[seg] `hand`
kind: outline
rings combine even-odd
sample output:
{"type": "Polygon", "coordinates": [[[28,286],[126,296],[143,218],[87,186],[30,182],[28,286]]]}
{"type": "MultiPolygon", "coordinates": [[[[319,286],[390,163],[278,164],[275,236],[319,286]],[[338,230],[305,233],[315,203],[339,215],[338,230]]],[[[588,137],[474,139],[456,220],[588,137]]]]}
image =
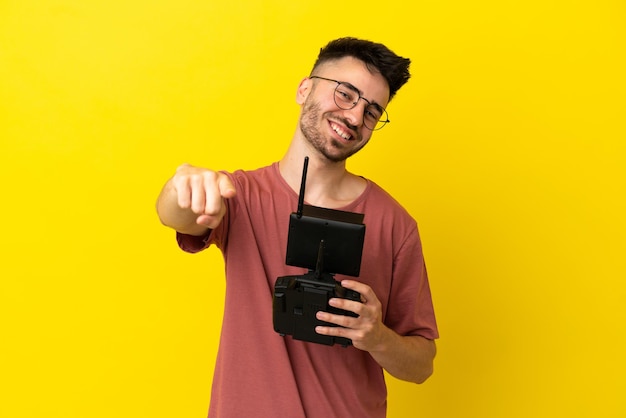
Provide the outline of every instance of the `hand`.
{"type": "Polygon", "coordinates": [[[223,199],[234,197],[236,193],[234,186],[226,174],[198,167],[195,167],[188,164],[184,164],[177,168],[176,173],[172,179],[172,184],[176,192],[178,207],[185,209],[191,209],[192,212],[198,215],[196,223],[210,229],[217,227],[226,213],[226,206],[223,199]]]}
{"type": "Polygon", "coordinates": [[[375,350],[383,341],[388,329],[382,322],[382,306],[371,287],[363,283],[351,280],[345,280],[340,283],[346,288],[357,291],[361,294],[361,302],[338,298],[329,299],[330,306],[352,312],[359,316],[355,318],[348,316],[333,314],[321,311],[316,314],[317,319],[337,325],[338,327],[319,326],[315,329],[319,334],[349,338],[355,348],[367,351],[375,350]]]}

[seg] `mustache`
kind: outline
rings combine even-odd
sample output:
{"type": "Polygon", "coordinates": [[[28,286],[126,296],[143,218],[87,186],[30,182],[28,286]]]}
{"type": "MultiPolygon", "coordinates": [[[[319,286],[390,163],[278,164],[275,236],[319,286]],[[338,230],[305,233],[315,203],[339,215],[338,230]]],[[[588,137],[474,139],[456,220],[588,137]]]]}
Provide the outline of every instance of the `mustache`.
{"type": "Polygon", "coordinates": [[[329,116],[330,116],[329,119],[334,120],[332,121],[338,122],[345,125],[345,126],[354,131],[357,131],[358,127],[354,125],[349,122],[346,118],[342,116],[332,112],[328,112],[329,116]]]}
{"type": "Polygon", "coordinates": [[[342,123],[346,125],[349,129],[356,131],[358,126],[350,124],[345,118],[339,118],[342,123]]]}
{"type": "Polygon", "coordinates": [[[359,132],[358,127],[352,124],[347,120],[343,117],[333,114],[331,114],[331,120],[333,120],[340,123],[345,125],[348,128],[353,131],[357,139],[361,140],[361,136],[359,132]]]}

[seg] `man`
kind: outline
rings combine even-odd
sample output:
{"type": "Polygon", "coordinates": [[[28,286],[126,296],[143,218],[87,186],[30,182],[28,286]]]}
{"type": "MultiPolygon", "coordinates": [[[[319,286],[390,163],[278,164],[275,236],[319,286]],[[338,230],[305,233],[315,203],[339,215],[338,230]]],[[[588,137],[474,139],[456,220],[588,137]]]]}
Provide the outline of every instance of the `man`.
{"type": "Polygon", "coordinates": [[[197,252],[215,243],[222,251],[226,262],[226,297],[222,331],[212,390],[209,417],[309,418],[386,417],[386,389],[383,370],[400,379],[418,383],[425,381],[432,373],[438,335],[416,222],[397,202],[373,182],[346,171],[346,159],[365,146],[375,131],[388,121],[385,107],[398,90],[409,78],[409,59],[399,57],[382,44],[351,38],[342,38],[331,42],[321,50],[310,76],[303,79],[297,89],[297,102],[301,107],[299,122],[287,152],[278,163],[253,171],[220,172],[187,165],[181,166],[163,188],[157,203],[157,210],[163,224],[176,230],[179,244],[186,251],[197,252]],[[361,301],[336,298],[329,302],[331,306],[355,313],[357,317],[318,312],[317,319],[339,326],[315,328],[319,334],[349,338],[354,345],[346,347],[322,345],[279,336],[272,326],[272,294],[276,277],[303,274],[303,269],[284,265],[290,213],[296,209],[303,164],[305,156],[310,157],[305,198],[306,204],[365,214],[366,231],[360,277],[354,278],[336,276],[343,286],[361,293],[361,301]]]}

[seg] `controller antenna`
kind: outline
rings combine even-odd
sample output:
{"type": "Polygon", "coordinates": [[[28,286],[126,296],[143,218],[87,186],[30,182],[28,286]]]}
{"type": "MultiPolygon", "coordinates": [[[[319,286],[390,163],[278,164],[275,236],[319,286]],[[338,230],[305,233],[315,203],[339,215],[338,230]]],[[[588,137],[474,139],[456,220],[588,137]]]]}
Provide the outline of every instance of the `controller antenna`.
{"type": "Polygon", "coordinates": [[[309,157],[305,155],[302,177],[299,197],[298,201],[297,218],[299,219],[302,217],[303,211],[304,202],[305,188],[307,172],[308,167],[309,157]]]}
{"type": "Polygon", "coordinates": [[[316,263],[315,278],[318,279],[320,278],[324,269],[324,260],[325,243],[323,239],[320,242],[318,250],[318,255],[316,263]]]}

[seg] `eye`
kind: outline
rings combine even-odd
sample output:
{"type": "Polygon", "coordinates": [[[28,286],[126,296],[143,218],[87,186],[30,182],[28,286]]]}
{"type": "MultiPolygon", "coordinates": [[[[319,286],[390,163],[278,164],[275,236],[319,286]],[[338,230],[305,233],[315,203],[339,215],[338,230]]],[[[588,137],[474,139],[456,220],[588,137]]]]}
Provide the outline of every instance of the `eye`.
{"type": "Polygon", "coordinates": [[[339,84],[336,89],[336,95],[338,99],[347,104],[351,105],[357,102],[359,97],[358,93],[343,84],[339,84]]]}
{"type": "Polygon", "coordinates": [[[381,119],[382,115],[382,111],[376,106],[370,105],[366,107],[365,112],[365,117],[373,121],[377,121],[381,119]]]}

